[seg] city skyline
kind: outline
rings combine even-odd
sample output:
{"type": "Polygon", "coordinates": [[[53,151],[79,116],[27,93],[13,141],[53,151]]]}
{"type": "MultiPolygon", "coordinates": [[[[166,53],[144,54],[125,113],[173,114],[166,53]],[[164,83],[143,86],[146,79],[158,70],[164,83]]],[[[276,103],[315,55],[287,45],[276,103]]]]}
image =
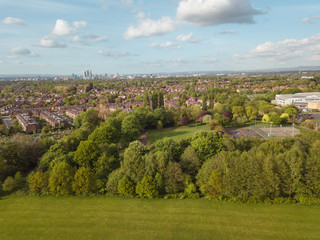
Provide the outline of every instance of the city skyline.
{"type": "Polygon", "coordinates": [[[6,10],[0,14],[0,74],[62,74],[81,73],[86,69],[91,69],[93,73],[122,73],[126,74],[168,72],[238,70],[247,70],[319,65],[320,55],[320,4],[314,0],[301,1],[231,0],[169,0],[161,1],[125,0],[117,1],[95,0],[61,1],[37,0],[17,1],[0,1],[1,8],[6,10]]]}

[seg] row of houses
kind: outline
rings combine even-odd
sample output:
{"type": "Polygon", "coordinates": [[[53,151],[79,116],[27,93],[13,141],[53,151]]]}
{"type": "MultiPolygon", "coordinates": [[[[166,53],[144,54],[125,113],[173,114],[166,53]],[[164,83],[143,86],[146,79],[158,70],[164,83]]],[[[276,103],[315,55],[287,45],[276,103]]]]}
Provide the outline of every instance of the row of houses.
{"type": "Polygon", "coordinates": [[[40,128],[39,124],[34,120],[36,119],[31,118],[29,114],[17,114],[16,117],[23,130],[26,132],[32,132],[36,131],[40,128]]]}
{"type": "Polygon", "coordinates": [[[72,125],[72,121],[68,118],[56,112],[43,111],[40,113],[40,117],[44,119],[47,122],[53,127],[55,128],[59,128],[63,126],[68,126],[72,125]]]}

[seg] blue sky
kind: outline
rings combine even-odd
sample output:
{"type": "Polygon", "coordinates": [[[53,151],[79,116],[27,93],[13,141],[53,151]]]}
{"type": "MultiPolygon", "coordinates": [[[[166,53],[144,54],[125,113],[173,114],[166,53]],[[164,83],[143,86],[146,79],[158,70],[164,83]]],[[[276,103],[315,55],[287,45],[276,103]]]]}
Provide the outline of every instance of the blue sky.
{"type": "Polygon", "coordinates": [[[54,0],[0,0],[0,70],[0,74],[81,74],[84,70],[91,69],[94,74],[179,72],[184,71],[202,71],[247,70],[303,66],[320,66],[320,0],[168,0],[54,0]]]}

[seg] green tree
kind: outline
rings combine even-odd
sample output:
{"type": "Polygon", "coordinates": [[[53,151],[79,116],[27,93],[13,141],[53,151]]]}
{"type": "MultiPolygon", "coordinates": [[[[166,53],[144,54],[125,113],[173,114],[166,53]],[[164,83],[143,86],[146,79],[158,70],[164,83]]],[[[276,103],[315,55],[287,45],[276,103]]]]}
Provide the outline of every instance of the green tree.
{"type": "Polygon", "coordinates": [[[192,177],[193,178],[195,177],[199,170],[201,166],[201,163],[195,151],[192,147],[189,146],[183,153],[181,157],[180,165],[184,173],[186,173],[192,177]]]}
{"type": "Polygon", "coordinates": [[[253,120],[257,117],[258,113],[258,111],[255,107],[251,106],[247,106],[245,109],[247,117],[249,118],[247,119],[253,120]]]}
{"type": "Polygon", "coordinates": [[[82,141],[79,145],[74,155],[74,161],[78,166],[82,167],[93,168],[95,162],[97,161],[100,154],[100,150],[96,144],[92,141],[88,140],[89,141],[82,141]]]}
{"type": "Polygon", "coordinates": [[[202,110],[205,111],[207,110],[207,101],[208,99],[207,94],[203,94],[202,101],[202,110]]]}
{"type": "Polygon", "coordinates": [[[72,183],[74,175],[74,171],[72,167],[68,164],[65,162],[61,162],[53,168],[49,178],[49,185],[48,183],[50,193],[54,195],[62,196],[65,195],[70,195],[72,192],[72,183]]]}
{"type": "Polygon", "coordinates": [[[114,126],[111,123],[107,122],[100,127],[95,129],[89,137],[88,140],[94,141],[95,142],[99,144],[105,144],[116,143],[120,140],[121,132],[114,126]]]}
{"type": "Polygon", "coordinates": [[[32,175],[29,184],[29,188],[31,192],[39,194],[44,193],[48,191],[48,174],[39,171],[32,175]]]}
{"type": "Polygon", "coordinates": [[[135,141],[130,143],[128,148],[125,150],[124,157],[123,161],[121,165],[121,168],[124,174],[130,178],[135,184],[140,181],[143,178],[145,170],[145,155],[147,152],[147,148],[139,141],[135,141]]]}
{"type": "Polygon", "coordinates": [[[94,173],[91,172],[89,168],[81,167],[76,171],[73,182],[72,183],[72,188],[76,195],[88,195],[95,192],[96,188],[96,179],[94,173]]]}
{"type": "Polygon", "coordinates": [[[164,107],[164,95],[163,91],[160,91],[159,94],[159,105],[160,109],[162,107],[164,107]]]}
{"type": "Polygon", "coordinates": [[[200,131],[196,133],[195,134],[191,141],[191,145],[197,154],[201,162],[202,161],[203,162],[210,157],[214,156],[214,155],[222,150],[223,150],[223,146],[220,140],[221,140],[222,136],[221,134],[215,131],[206,132],[204,131],[200,131]]]}
{"type": "Polygon", "coordinates": [[[175,162],[169,162],[167,166],[167,169],[164,175],[164,177],[165,189],[166,193],[173,194],[181,192],[184,190],[184,182],[183,184],[184,179],[182,170],[179,163],[175,162]]]}
{"type": "Polygon", "coordinates": [[[141,126],[139,121],[137,117],[132,114],[124,118],[121,129],[122,133],[122,137],[125,142],[129,143],[140,138],[141,132],[141,126]]]}
{"type": "Polygon", "coordinates": [[[143,97],[143,107],[150,107],[150,100],[148,94],[147,90],[146,92],[145,90],[143,97]]]}
{"type": "Polygon", "coordinates": [[[124,196],[134,196],[135,194],[135,186],[134,184],[128,177],[124,176],[118,183],[118,193],[124,196]]]}
{"type": "Polygon", "coordinates": [[[151,98],[152,102],[152,108],[153,110],[157,109],[159,105],[158,102],[158,93],[154,92],[152,95],[152,100],[151,98]]]}
{"type": "Polygon", "coordinates": [[[144,176],[142,180],[139,182],[138,183],[136,187],[136,193],[142,198],[156,198],[159,196],[158,187],[156,183],[156,182],[152,176],[144,176]]]}

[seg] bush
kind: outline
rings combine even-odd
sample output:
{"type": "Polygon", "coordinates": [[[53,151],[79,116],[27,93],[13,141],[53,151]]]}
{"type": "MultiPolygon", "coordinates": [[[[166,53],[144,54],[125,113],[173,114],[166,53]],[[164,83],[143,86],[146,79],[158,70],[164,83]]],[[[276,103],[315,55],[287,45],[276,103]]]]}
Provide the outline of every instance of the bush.
{"type": "Polygon", "coordinates": [[[14,178],[10,176],[6,178],[2,186],[3,191],[8,192],[10,192],[18,190],[23,188],[26,187],[26,180],[22,175],[20,172],[17,172],[14,177],[14,178]]]}
{"type": "Polygon", "coordinates": [[[152,176],[146,176],[137,184],[136,189],[136,193],[142,198],[155,198],[159,196],[158,187],[155,181],[152,176]]]}
{"type": "Polygon", "coordinates": [[[36,194],[44,193],[48,191],[48,175],[42,172],[36,172],[31,178],[29,184],[29,188],[32,193],[38,193],[36,194]]]}
{"type": "Polygon", "coordinates": [[[50,175],[49,180],[49,190],[51,194],[58,195],[58,196],[69,195],[72,193],[72,184],[74,173],[74,172],[71,166],[65,162],[60,162],[59,164],[54,167],[50,175]]]}
{"type": "Polygon", "coordinates": [[[73,181],[72,184],[73,191],[74,191],[76,195],[88,195],[92,193],[96,190],[96,180],[95,175],[91,172],[89,168],[86,168],[82,167],[78,169],[76,173],[73,181]]]}
{"type": "Polygon", "coordinates": [[[121,169],[117,169],[110,173],[108,180],[106,184],[106,188],[107,192],[114,194],[117,194],[118,192],[118,184],[119,182],[122,178],[124,174],[122,170],[121,169]]]}
{"type": "Polygon", "coordinates": [[[135,186],[133,182],[129,178],[125,176],[126,177],[121,178],[121,179],[118,183],[118,193],[124,196],[134,196],[135,192],[135,186]]]}
{"type": "Polygon", "coordinates": [[[187,198],[193,198],[191,199],[199,198],[199,193],[197,191],[196,187],[194,183],[190,183],[185,187],[184,192],[184,196],[187,198]]]}

